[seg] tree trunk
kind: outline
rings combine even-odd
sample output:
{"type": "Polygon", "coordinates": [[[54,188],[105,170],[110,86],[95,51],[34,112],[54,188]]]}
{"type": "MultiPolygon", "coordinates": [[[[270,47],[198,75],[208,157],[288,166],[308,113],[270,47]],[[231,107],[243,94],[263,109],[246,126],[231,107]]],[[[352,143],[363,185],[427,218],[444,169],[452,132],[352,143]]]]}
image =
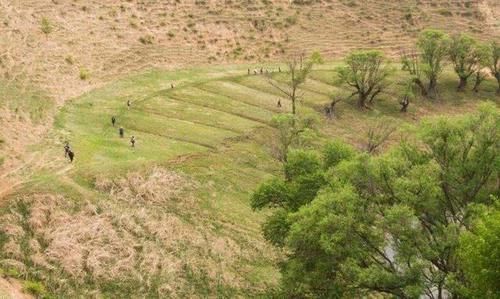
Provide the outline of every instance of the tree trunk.
{"type": "Polygon", "coordinates": [[[443,292],[441,283],[439,283],[439,285],[437,287],[437,298],[439,299],[443,299],[443,292]]]}
{"type": "Polygon", "coordinates": [[[373,92],[369,100],[369,104],[372,104],[374,100],[374,98],[383,90],[379,88],[376,90],[374,91],[376,92],[373,92]]]}
{"type": "Polygon", "coordinates": [[[360,92],[358,98],[358,107],[361,109],[366,108],[366,105],[367,95],[364,94],[360,92]]]}
{"type": "Polygon", "coordinates": [[[477,76],[476,74],[476,79],[472,90],[477,93],[478,91],[479,93],[479,87],[482,82],[483,78],[481,78],[479,74],[477,76]]]}
{"type": "Polygon", "coordinates": [[[415,79],[414,81],[416,85],[420,88],[421,94],[423,97],[427,97],[427,91],[424,85],[420,79],[415,79]]]}
{"type": "Polygon", "coordinates": [[[458,84],[457,91],[460,92],[466,91],[465,90],[465,88],[467,84],[467,77],[460,77],[459,86],[458,84]]]}
{"type": "Polygon", "coordinates": [[[292,100],[292,114],[295,115],[296,113],[296,88],[294,87],[292,91],[291,102],[292,100]]]}

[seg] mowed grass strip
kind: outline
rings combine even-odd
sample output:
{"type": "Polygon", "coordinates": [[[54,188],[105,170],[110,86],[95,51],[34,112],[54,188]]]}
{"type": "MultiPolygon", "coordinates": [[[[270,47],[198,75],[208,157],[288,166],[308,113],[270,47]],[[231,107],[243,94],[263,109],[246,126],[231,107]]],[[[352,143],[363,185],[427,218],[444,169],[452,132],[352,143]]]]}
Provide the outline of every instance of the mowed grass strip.
{"type": "Polygon", "coordinates": [[[130,129],[140,132],[144,132],[162,137],[188,142],[211,148],[214,148],[225,139],[239,135],[232,131],[207,125],[197,124],[186,120],[174,119],[133,109],[121,116],[121,124],[126,130],[130,129]]]}
{"type": "MultiPolygon", "coordinates": [[[[291,88],[285,84],[287,74],[282,73],[280,74],[274,74],[271,82],[276,86],[273,86],[268,79],[262,76],[254,76],[240,77],[235,80],[235,82],[243,86],[276,96],[277,97],[286,97],[282,91],[278,90],[277,86],[282,89],[288,92],[291,88]]],[[[321,90],[315,91],[313,86],[309,87],[306,80],[306,83],[297,89],[297,94],[301,100],[307,105],[313,107],[329,102],[329,98],[326,92],[322,92],[321,90]]]]}
{"type": "Polygon", "coordinates": [[[187,87],[189,88],[175,89],[166,96],[181,101],[198,105],[203,107],[207,107],[216,110],[233,114],[243,118],[264,124],[269,124],[270,121],[274,113],[273,112],[254,105],[250,105],[244,102],[234,100],[226,96],[195,87],[187,87]]]}
{"type": "Polygon", "coordinates": [[[223,111],[217,110],[168,97],[162,96],[158,96],[146,101],[140,103],[133,109],[138,109],[146,113],[151,114],[159,115],[173,119],[181,119],[190,121],[194,123],[215,127],[235,132],[236,133],[244,133],[259,125],[259,123],[223,111]]]}
{"type": "Polygon", "coordinates": [[[207,150],[207,146],[194,143],[160,136],[156,134],[151,134],[143,130],[126,130],[126,134],[124,138],[120,138],[117,130],[109,128],[109,134],[103,135],[87,135],[80,139],[73,139],[72,142],[73,149],[76,153],[76,161],[77,165],[87,165],[93,167],[103,166],[109,163],[153,162],[160,162],[169,160],[181,155],[189,154],[207,150]],[[136,147],[132,148],[129,141],[131,135],[136,136],[136,147]]]}
{"type": "Polygon", "coordinates": [[[291,111],[291,106],[288,100],[275,94],[268,93],[257,89],[252,88],[230,81],[212,81],[198,86],[200,88],[207,91],[223,95],[236,101],[243,102],[247,104],[257,106],[274,112],[291,111]],[[277,100],[281,100],[282,104],[282,108],[280,110],[277,106],[277,100]]]}
{"type": "Polygon", "coordinates": [[[333,70],[314,70],[310,73],[309,78],[310,78],[328,85],[332,85],[334,83],[336,76],[336,72],[333,70]]]}

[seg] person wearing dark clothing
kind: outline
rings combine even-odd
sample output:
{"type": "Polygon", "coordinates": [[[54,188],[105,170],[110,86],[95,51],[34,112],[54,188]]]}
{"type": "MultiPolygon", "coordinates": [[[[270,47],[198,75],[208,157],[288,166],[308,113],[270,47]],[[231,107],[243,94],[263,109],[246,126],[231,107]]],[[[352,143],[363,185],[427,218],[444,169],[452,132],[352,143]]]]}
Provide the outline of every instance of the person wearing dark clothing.
{"type": "Polygon", "coordinates": [[[129,99],[127,102],[127,106],[130,111],[131,104],[131,102],[129,99]]]}
{"type": "Polygon", "coordinates": [[[69,142],[66,142],[64,146],[65,156],[66,157],[67,157],[69,152],[70,152],[70,149],[69,142]]]}
{"type": "Polygon", "coordinates": [[[119,134],[120,138],[123,138],[124,136],[124,131],[123,127],[120,127],[119,130],[119,134]]]}
{"type": "Polygon", "coordinates": [[[111,120],[113,128],[115,126],[116,120],[115,116],[112,116],[111,120]]]}
{"type": "Polygon", "coordinates": [[[68,151],[68,155],[70,162],[71,163],[72,163],[74,158],[74,152],[70,150],[68,151]]]}
{"type": "Polygon", "coordinates": [[[279,108],[283,107],[282,106],[280,99],[279,99],[277,103],[277,107],[279,108]]]}
{"type": "Polygon", "coordinates": [[[131,143],[131,147],[135,147],[135,143],[136,141],[134,136],[131,136],[130,143],[131,143]]]}
{"type": "Polygon", "coordinates": [[[330,119],[331,117],[332,119],[332,110],[330,106],[326,106],[325,109],[325,113],[326,117],[330,119]]]}

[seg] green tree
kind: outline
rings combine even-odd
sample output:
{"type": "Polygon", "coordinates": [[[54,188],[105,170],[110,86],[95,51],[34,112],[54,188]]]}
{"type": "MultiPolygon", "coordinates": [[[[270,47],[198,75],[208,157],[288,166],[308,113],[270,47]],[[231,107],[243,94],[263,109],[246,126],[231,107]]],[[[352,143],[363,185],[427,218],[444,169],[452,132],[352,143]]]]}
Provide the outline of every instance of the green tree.
{"type": "Polygon", "coordinates": [[[486,70],[489,66],[489,62],[490,48],[488,44],[479,43],[477,47],[478,62],[477,63],[474,70],[474,76],[475,82],[474,81],[473,91],[478,93],[480,84],[487,78],[488,74],[486,70]]]}
{"type": "Polygon", "coordinates": [[[324,174],[321,162],[318,156],[313,152],[301,150],[294,150],[290,152],[289,158],[284,165],[284,179],[274,178],[262,184],[253,194],[251,198],[251,205],[254,210],[258,210],[266,208],[275,208],[274,212],[263,225],[263,230],[265,238],[274,245],[280,247],[284,245],[285,238],[289,227],[287,220],[288,213],[296,211],[302,206],[308,203],[315,198],[318,191],[325,183],[324,174]]]}
{"type": "Polygon", "coordinates": [[[297,103],[303,96],[300,92],[300,86],[304,84],[314,65],[314,64],[318,64],[323,62],[321,56],[318,52],[314,52],[310,58],[306,59],[304,54],[292,57],[287,63],[288,69],[287,74],[286,72],[287,77],[284,82],[284,86],[275,80],[271,77],[269,77],[269,83],[284,95],[291,101],[292,105],[292,114],[296,114],[296,110],[297,103]]]}
{"type": "Polygon", "coordinates": [[[487,65],[491,73],[496,79],[498,84],[497,92],[500,96],[500,45],[496,42],[492,42],[489,44],[488,51],[489,53],[487,57],[487,65]]]}
{"type": "Polygon", "coordinates": [[[351,96],[358,95],[358,107],[363,108],[368,108],[367,104],[373,102],[376,96],[384,90],[388,84],[387,79],[391,72],[390,68],[387,67],[384,56],[380,51],[371,50],[369,51],[357,51],[350,54],[344,59],[345,65],[337,68],[336,71],[338,78],[338,83],[346,85],[354,90],[351,96]]]}
{"type": "Polygon", "coordinates": [[[464,270],[464,274],[468,282],[465,295],[472,298],[492,298],[490,299],[500,298],[500,203],[497,199],[497,204],[493,207],[485,212],[473,225],[471,231],[464,233],[460,240],[459,258],[464,270]]]}
{"type": "Polygon", "coordinates": [[[285,162],[287,161],[288,153],[291,148],[302,148],[307,146],[315,136],[315,125],[317,121],[314,115],[307,114],[299,116],[291,114],[278,114],[273,117],[271,121],[272,125],[277,129],[276,134],[276,138],[273,139],[273,146],[276,152],[277,157],[280,161],[285,162]]]}
{"type": "Polygon", "coordinates": [[[408,80],[410,81],[405,82],[401,90],[402,90],[400,97],[399,103],[401,106],[400,112],[407,112],[408,107],[410,103],[410,100],[414,98],[415,96],[413,89],[414,89],[412,80],[408,80]]]}
{"type": "Polygon", "coordinates": [[[416,53],[408,53],[404,52],[401,56],[402,71],[406,71],[411,75],[410,81],[418,87],[422,96],[427,97],[427,89],[423,81],[424,74],[423,74],[421,61],[420,55],[416,53]]]}
{"type": "Polygon", "coordinates": [[[453,63],[454,69],[459,78],[459,84],[457,88],[458,91],[464,91],[468,81],[469,77],[473,75],[476,71],[476,67],[479,62],[479,58],[478,43],[471,37],[465,34],[457,34],[452,36],[449,49],[449,56],[452,63],[453,63]]]}
{"type": "Polygon", "coordinates": [[[434,99],[437,95],[437,84],[439,76],[442,73],[446,57],[449,51],[449,37],[444,32],[437,30],[425,30],[420,35],[417,41],[417,46],[421,53],[421,71],[428,80],[427,95],[434,99]]]}
{"type": "MultiPolygon", "coordinates": [[[[405,141],[392,151],[379,156],[344,151],[338,146],[329,147],[334,152],[323,156],[323,161],[304,157],[293,163],[291,180],[280,181],[286,186],[282,202],[293,203],[279,206],[279,214],[273,214],[271,229],[266,231],[267,239],[277,238],[287,257],[281,265],[283,297],[335,298],[360,297],[381,294],[402,298],[418,298],[424,294],[432,298],[444,298],[448,294],[453,298],[460,298],[465,293],[460,286],[469,283],[457,253],[461,235],[473,228],[474,210],[478,204],[491,205],[491,194],[499,194],[497,180],[500,168],[499,142],[500,113],[494,105],[487,105],[474,115],[454,119],[443,118],[425,122],[418,131],[418,141],[405,141]],[[310,191],[298,193],[291,191],[298,178],[309,178],[300,182],[301,189],[310,191]],[[312,174],[319,174],[318,184],[310,186],[312,174]]],[[[259,195],[252,200],[258,202],[259,195]]]]}

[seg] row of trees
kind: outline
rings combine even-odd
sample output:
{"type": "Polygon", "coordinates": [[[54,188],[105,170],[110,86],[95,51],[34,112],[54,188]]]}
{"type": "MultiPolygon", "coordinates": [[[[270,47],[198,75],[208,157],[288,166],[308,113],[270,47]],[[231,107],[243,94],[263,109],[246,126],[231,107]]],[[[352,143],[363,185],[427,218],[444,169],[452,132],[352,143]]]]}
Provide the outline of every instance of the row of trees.
{"type": "MultiPolygon", "coordinates": [[[[450,37],[442,31],[434,30],[426,30],[421,33],[417,42],[417,51],[403,53],[401,59],[403,70],[408,72],[410,76],[410,84],[405,85],[402,95],[402,111],[406,111],[410,90],[419,89],[422,96],[430,98],[436,98],[438,93],[438,80],[446,64],[450,61],[459,79],[457,91],[465,91],[469,78],[474,77],[475,81],[473,90],[477,92],[480,85],[489,74],[496,78],[498,85],[497,93],[500,94],[500,45],[495,42],[484,44],[465,34],[457,34],[450,37]]],[[[364,108],[374,101],[375,97],[383,91],[389,85],[388,78],[393,72],[382,52],[374,50],[370,51],[357,51],[352,53],[345,58],[345,65],[337,69],[339,83],[345,85],[354,90],[353,95],[358,95],[358,106],[364,108]]]]}
{"type": "MultiPolygon", "coordinates": [[[[496,79],[498,84],[497,94],[500,94],[500,44],[495,42],[481,43],[466,34],[457,34],[450,37],[444,32],[437,30],[425,30],[420,35],[416,44],[417,50],[402,53],[401,57],[402,69],[410,75],[409,81],[405,84],[400,95],[402,111],[406,111],[409,104],[409,100],[413,95],[413,90],[419,90],[421,95],[428,98],[436,98],[438,93],[438,81],[446,65],[450,62],[459,79],[457,91],[464,91],[470,78],[475,78],[473,90],[477,92],[481,83],[490,75],[496,79]]],[[[374,101],[378,95],[385,91],[390,84],[389,77],[395,72],[382,52],[373,50],[351,52],[344,60],[344,64],[336,69],[337,78],[336,83],[347,88],[352,92],[348,98],[357,96],[357,103],[360,108],[368,108],[374,101]]],[[[284,84],[278,84],[271,77],[269,82],[286,96],[292,102],[292,114],[296,114],[296,105],[301,96],[299,87],[304,84],[314,64],[322,62],[321,57],[316,52],[310,59],[306,59],[301,55],[289,61],[287,77],[284,84]]],[[[339,99],[332,97],[332,110],[339,99]]]]}
{"type": "Polygon", "coordinates": [[[423,294],[429,298],[500,298],[500,259],[500,204],[498,200],[500,171],[499,146],[500,111],[493,104],[484,106],[474,115],[452,119],[444,118],[424,123],[418,130],[415,140],[409,138],[389,152],[378,156],[360,152],[341,142],[330,142],[320,153],[310,150],[291,150],[284,164],[284,177],[271,179],[260,186],[251,197],[251,205],[256,210],[271,209],[272,213],[263,225],[263,233],[266,239],[280,249],[286,257],[280,265],[282,276],[281,284],[275,295],[288,298],[357,298],[383,294],[400,298],[420,298],[423,294]]]}
{"type": "Polygon", "coordinates": [[[403,52],[402,59],[403,69],[409,72],[412,77],[412,81],[420,90],[422,95],[428,97],[435,97],[437,94],[437,85],[438,79],[448,61],[452,64],[453,68],[459,79],[457,91],[464,91],[471,76],[475,77],[474,91],[478,91],[479,86],[489,73],[497,80],[498,84],[497,92],[500,93],[500,45],[495,42],[487,43],[480,43],[467,34],[456,34],[450,37],[442,31],[434,30],[427,30],[422,32],[417,42],[418,51],[410,54],[403,52]],[[427,79],[427,87],[423,82],[427,79]]]}

